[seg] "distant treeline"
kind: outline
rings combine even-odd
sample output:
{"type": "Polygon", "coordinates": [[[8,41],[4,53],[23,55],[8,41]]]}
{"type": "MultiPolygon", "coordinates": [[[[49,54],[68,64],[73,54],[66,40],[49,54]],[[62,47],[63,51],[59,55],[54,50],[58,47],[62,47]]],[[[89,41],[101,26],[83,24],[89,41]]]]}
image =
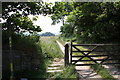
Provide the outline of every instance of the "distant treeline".
{"type": "Polygon", "coordinates": [[[56,35],[50,32],[46,32],[40,35],[41,36],[54,36],[56,35]]]}

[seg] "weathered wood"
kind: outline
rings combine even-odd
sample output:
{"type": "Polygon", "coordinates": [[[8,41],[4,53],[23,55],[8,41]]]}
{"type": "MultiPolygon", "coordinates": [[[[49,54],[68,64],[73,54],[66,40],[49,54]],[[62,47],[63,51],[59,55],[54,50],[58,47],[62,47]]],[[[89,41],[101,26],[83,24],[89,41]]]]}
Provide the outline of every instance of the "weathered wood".
{"type": "MultiPolygon", "coordinates": [[[[109,57],[108,55],[107,58],[100,62],[100,64],[101,64],[110,58],[109,57]]],[[[109,53],[111,52],[108,52],[109,51],[105,49],[107,48],[103,48],[105,52],[106,51],[109,53]]]]}
{"type": "Polygon", "coordinates": [[[69,65],[69,45],[67,43],[65,46],[65,59],[64,57],[65,61],[65,66],[69,65]]]}
{"type": "MultiPolygon", "coordinates": [[[[87,51],[71,51],[74,52],[92,52],[92,51],[88,50],[89,51],[85,50],[87,51]]],[[[95,52],[104,52],[102,51],[94,51],[95,52]]]]}
{"type": "Polygon", "coordinates": [[[102,63],[102,65],[107,65],[116,64],[120,64],[120,63],[102,63]]]}
{"type": "Polygon", "coordinates": [[[73,44],[73,46],[120,46],[120,44],[73,44]]]}
{"type": "MultiPolygon", "coordinates": [[[[94,65],[96,64],[75,64],[75,66],[87,66],[94,65]]],[[[104,63],[101,65],[107,65],[116,64],[120,64],[120,63],[104,63]]]]}
{"type": "MultiPolygon", "coordinates": [[[[86,56],[91,60],[96,63],[97,63],[97,61],[93,61],[95,60],[88,56],[88,55],[98,47],[99,46],[95,46],[91,51],[90,53],[89,51],[86,55],[84,52],[81,52],[84,56],[82,57],[77,61],[75,61],[75,63],[73,64],[75,64],[79,61],[83,59],[84,57],[85,56],[86,56]]],[[[72,47],[76,48],[78,51],[82,51],[74,46],[72,47]]]]}
{"type": "Polygon", "coordinates": [[[71,57],[100,57],[109,56],[107,55],[86,55],[88,56],[80,55],[76,56],[78,55],[74,56],[71,57]]]}
{"type": "MultiPolygon", "coordinates": [[[[103,61],[105,59],[93,59],[96,61],[103,61]]],[[[84,62],[91,61],[93,60],[82,60],[79,62],[84,62]]],[[[105,61],[117,60],[119,59],[108,59],[105,61]]],[[[72,62],[77,61],[79,60],[72,60],[72,62]]]]}
{"type": "Polygon", "coordinates": [[[117,58],[113,59],[112,57],[113,57],[115,56],[115,57],[120,55],[118,54],[112,54],[112,56],[111,55],[110,51],[111,52],[116,52],[116,50],[108,50],[105,48],[103,47],[106,46],[120,46],[120,44],[73,44],[71,41],[70,55],[70,63],[75,65],[78,66],[88,66],[86,65],[90,66],[88,65],[93,65],[99,62],[96,61],[100,61],[100,64],[119,64],[117,63],[104,63],[105,61],[120,60],[117,58]],[[90,50],[82,50],[77,47],[78,46],[92,46],[94,47],[90,50]],[[92,64],[78,64],[76,63],[81,61],[81,62],[90,61],[95,62],[92,64]],[[110,55],[102,54],[90,54],[93,52],[108,52],[109,54],[110,55]],[[92,57],[105,57],[102,59],[95,59],[92,57]],[[73,52],[77,54],[79,52],[83,54],[81,55],[73,55],[73,52]],[[80,59],[77,60],[72,60],[73,57],[78,58],[80,59]],[[84,60],[82,59],[86,57],[90,58],[88,59],[90,60],[84,60]],[[100,47],[102,48],[102,50],[98,50],[95,48],[100,47]],[[74,51],[73,49],[74,47],[74,51]]]}
{"type": "MultiPolygon", "coordinates": [[[[76,53],[79,52],[91,52],[93,51],[89,50],[77,51],[73,50],[72,52],[76,53]]],[[[93,52],[106,52],[103,50],[95,50],[97,51],[94,50],[93,52]]],[[[119,52],[115,50],[108,50],[110,51],[106,51],[109,52],[119,52]]]]}
{"type": "MultiPolygon", "coordinates": [[[[82,53],[84,56],[84,51],[81,50],[75,46],[72,45],[77,51],[82,53]]],[[[86,54],[89,54],[95,50],[98,46],[96,46],[91,50],[86,52],[89,52],[86,54]]],[[[73,52],[73,51],[72,50],[72,52],[73,52]]]]}
{"type": "Polygon", "coordinates": [[[75,66],[87,66],[94,65],[96,64],[75,64],[75,66]]]}
{"type": "Polygon", "coordinates": [[[99,63],[101,64],[107,60],[109,59],[109,55],[107,58],[102,60],[103,61],[99,63]]]}
{"type": "MultiPolygon", "coordinates": [[[[84,62],[91,61],[93,60],[82,60],[79,62],[84,62]]],[[[93,59],[96,61],[102,61],[104,59],[93,59]]],[[[78,60],[72,60],[72,62],[76,61],[78,60]]]]}
{"type": "Polygon", "coordinates": [[[72,65],[72,45],[73,45],[71,41],[70,53],[70,62],[72,65]]]}

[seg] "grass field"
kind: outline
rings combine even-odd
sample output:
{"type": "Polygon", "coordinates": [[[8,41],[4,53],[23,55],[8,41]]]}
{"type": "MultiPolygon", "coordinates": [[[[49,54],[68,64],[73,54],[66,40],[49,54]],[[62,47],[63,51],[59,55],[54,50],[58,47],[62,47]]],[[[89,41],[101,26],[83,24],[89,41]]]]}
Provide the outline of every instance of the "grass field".
{"type": "Polygon", "coordinates": [[[52,58],[63,58],[63,55],[57,43],[56,42],[56,37],[41,37],[41,42],[42,52],[47,56],[45,57],[52,58]]]}

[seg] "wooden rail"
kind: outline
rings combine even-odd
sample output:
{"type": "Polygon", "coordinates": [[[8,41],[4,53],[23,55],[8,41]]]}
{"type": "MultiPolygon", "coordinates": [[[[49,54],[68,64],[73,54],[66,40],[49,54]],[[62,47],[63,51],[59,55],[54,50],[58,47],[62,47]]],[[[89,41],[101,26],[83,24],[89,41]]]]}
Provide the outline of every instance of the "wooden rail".
{"type": "Polygon", "coordinates": [[[70,64],[74,64],[74,65],[78,66],[82,65],[80,66],[89,65],[94,65],[92,64],[78,64],[76,63],[81,62],[92,61],[94,64],[99,62],[96,61],[100,61],[100,64],[106,65],[109,64],[120,64],[120,63],[103,63],[107,61],[120,60],[120,58],[118,57],[119,55],[120,57],[120,54],[112,54],[114,55],[108,54],[90,54],[94,52],[94,53],[99,52],[99,53],[108,52],[106,53],[115,52],[120,52],[116,50],[107,50],[103,47],[112,46],[118,46],[116,47],[120,46],[120,44],[73,44],[71,41],[70,48],[69,50],[69,44],[66,44],[65,47],[65,66],[66,66],[70,64]],[[85,47],[90,46],[92,46],[92,49],[90,50],[82,50],[77,47],[78,46],[87,46],[85,47]],[[94,59],[94,57],[105,57],[101,59],[94,59]],[[103,50],[95,50],[99,47],[103,48],[101,49],[103,50]],[[80,53],[83,55],[73,55],[73,53],[76,54],[80,53]],[[82,59],[86,57],[90,59],[88,60],[83,60],[85,59],[82,59]],[[77,58],[79,60],[73,60],[73,58],[77,58]],[[112,57],[110,56],[114,57],[118,56],[117,57],[117,58],[110,58],[112,57]],[[69,52],[70,49],[70,54],[69,52]],[[73,49],[74,47],[74,51],[73,49]]]}
{"type": "Polygon", "coordinates": [[[120,46],[120,44],[73,44],[73,46],[120,46]]]}

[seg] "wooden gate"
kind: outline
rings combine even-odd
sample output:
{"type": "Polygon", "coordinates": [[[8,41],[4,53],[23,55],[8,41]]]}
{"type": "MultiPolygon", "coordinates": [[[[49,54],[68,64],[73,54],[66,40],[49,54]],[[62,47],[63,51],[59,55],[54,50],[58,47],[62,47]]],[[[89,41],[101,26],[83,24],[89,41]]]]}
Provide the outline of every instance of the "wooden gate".
{"type": "Polygon", "coordinates": [[[86,66],[93,65],[97,63],[104,65],[113,64],[120,64],[120,57],[119,59],[120,55],[120,51],[119,53],[120,49],[120,45],[118,44],[73,44],[73,43],[72,41],[70,45],[69,44],[66,44],[65,47],[65,65],[72,64],[76,65],[77,66],[86,66]],[[69,47],[69,45],[70,46],[70,50],[69,47]],[[69,52],[70,51],[70,54],[69,52]]]}

